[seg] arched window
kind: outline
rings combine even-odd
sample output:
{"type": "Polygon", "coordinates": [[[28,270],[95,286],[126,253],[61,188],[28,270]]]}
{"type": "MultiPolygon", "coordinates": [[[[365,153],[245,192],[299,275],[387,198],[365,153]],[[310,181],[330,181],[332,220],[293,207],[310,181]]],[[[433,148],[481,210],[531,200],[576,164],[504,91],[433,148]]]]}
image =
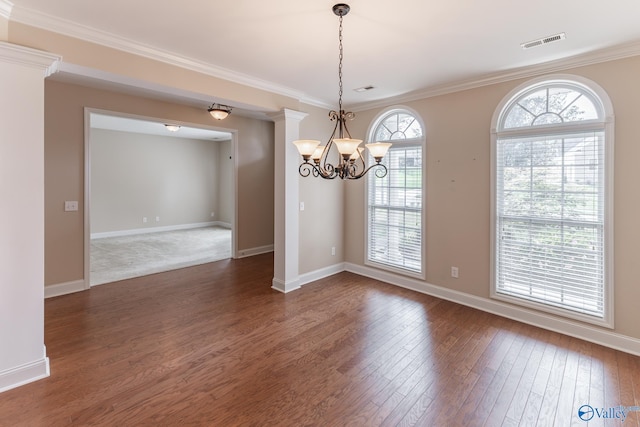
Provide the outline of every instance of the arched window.
{"type": "Polygon", "coordinates": [[[424,143],[423,126],[417,115],[405,108],[393,108],[383,112],[373,121],[369,135],[369,141],[391,141],[393,145],[383,160],[389,172],[384,178],[378,178],[371,173],[367,179],[367,196],[366,263],[407,274],[423,277],[423,186],[424,182],[423,165],[423,149],[424,143]]]}
{"type": "Polygon", "coordinates": [[[529,82],[506,97],[494,116],[492,142],[493,228],[492,296],[586,321],[612,326],[611,278],[612,252],[612,167],[613,133],[612,110],[606,93],[595,84],[573,76],[529,82]]]}

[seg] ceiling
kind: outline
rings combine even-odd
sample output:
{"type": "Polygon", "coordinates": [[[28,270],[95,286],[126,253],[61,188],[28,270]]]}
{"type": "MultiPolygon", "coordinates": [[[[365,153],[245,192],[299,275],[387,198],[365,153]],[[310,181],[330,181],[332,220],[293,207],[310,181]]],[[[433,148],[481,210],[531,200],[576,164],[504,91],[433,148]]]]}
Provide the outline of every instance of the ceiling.
{"type": "MultiPolygon", "coordinates": [[[[227,141],[232,139],[232,133],[181,125],[178,131],[172,132],[167,129],[164,123],[160,123],[150,119],[146,120],[141,118],[126,117],[93,113],[91,113],[91,128],[103,129],[169,137],[193,139],[216,141],[227,141]]],[[[175,123],[165,123],[170,125],[175,123]]]]}
{"type": "MultiPolygon", "coordinates": [[[[619,0],[608,2],[597,0],[540,0],[535,2],[510,0],[404,0],[392,2],[377,0],[351,0],[351,12],[344,19],[344,103],[347,107],[369,104],[388,98],[405,97],[439,88],[488,79],[492,76],[513,74],[519,70],[615,47],[632,47],[635,55],[640,53],[640,2],[636,0],[619,0]],[[552,35],[565,32],[567,39],[526,50],[520,44],[552,35]],[[375,86],[371,91],[357,92],[353,90],[368,85],[375,86]]],[[[338,18],[332,12],[333,0],[269,1],[241,0],[191,0],[183,2],[140,0],[115,0],[99,2],[83,0],[11,0],[14,5],[9,19],[110,45],[133,46],[169,58],[181,58],[203,65],[214,75],[293,96],[312,104],[336,107],[338,94],[338,18]]]]}

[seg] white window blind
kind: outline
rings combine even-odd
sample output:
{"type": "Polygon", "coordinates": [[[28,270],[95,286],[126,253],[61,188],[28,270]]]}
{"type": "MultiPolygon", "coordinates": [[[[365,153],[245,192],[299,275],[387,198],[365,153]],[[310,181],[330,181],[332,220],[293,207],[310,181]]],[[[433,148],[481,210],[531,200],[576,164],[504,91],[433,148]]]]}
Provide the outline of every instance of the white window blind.
{"type": "Polygon", "coordinates": [[[371,178],[369,182],[368,201],[369,217],[368,238],[368,257],[370,261],[421,273],[422,234],[422,146],[393,145],[383,162],[388,167],[388,175],[383,178],[371,178]]]}
{"type": "Polygon", "coordinates": [[[580,133],[498,139],[496,150],[496,292],[602,318],[604,311],[604,258],[605,254],[604,223],[604,131],[591,131],[580,133]]]}

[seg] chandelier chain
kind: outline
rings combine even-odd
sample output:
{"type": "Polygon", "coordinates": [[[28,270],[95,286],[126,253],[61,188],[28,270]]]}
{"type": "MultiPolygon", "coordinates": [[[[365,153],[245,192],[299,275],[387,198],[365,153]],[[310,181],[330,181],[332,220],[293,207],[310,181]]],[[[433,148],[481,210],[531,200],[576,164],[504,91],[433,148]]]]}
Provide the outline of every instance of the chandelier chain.
{"type": "Polygon", "coordinates": [[[343,16],[341,13],[339,16],[339,67],[338,71],[339,81],[339,111],[338,109],[339,114],[342,114],[342,99],[343,91],[342,74],[343,52],[343,39],[342,35],[343,27],[343,16]]]}

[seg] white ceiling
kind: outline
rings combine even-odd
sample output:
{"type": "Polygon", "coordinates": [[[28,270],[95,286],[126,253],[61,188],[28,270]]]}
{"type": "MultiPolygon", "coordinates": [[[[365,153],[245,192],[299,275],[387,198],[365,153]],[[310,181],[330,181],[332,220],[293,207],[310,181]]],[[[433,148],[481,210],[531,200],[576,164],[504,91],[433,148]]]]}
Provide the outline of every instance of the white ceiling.
{"type": "MultiPolygon", "coordinates": [[[[405,0],[399,1],[351,0],[351,11],[344,19],[344,104],[355,106],[399,96],[515,72],[520,69],[618,46],[635,48],[635,54],[640,53],[640,0],[540,0],[535,2],[512,0],[405,0]],[[526,50],[519,44],[561,32],[566,33],[566,40],[526,50]],[[354,89],[368,85],[375,86],[374,90],[357,94],[354,89]]],[[[337,106],[338,18],[331,11],[334,0],[267,1],[245,0],[190,0],[185,2],[140,0],[89,1],[85,0],[11,0],[14,4],[10,19],[113,45],[152,51],[162,56],[183,59],[202,65],[215,75],[293,95],[313,104],[337,106]]]]}

